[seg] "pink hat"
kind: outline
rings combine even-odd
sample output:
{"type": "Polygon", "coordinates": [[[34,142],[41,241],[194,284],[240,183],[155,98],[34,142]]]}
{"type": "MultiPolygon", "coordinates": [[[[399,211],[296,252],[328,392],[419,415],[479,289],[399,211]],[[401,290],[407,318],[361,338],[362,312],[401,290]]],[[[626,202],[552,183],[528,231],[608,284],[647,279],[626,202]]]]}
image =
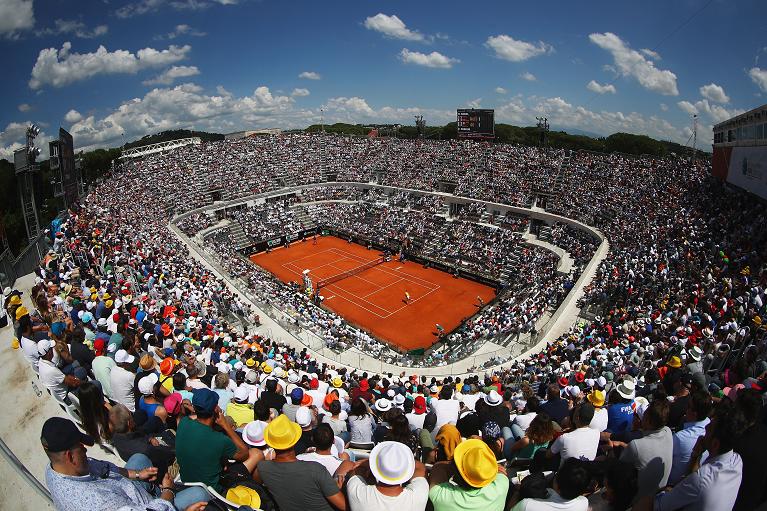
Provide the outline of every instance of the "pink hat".
{"type": "Polygon", "coordinates": [[[164,398],[163,405],[167,412],[172,415],[177,415],[180,411],[181,407],[182,397],[180,393],[175,392],[164,398]]]}

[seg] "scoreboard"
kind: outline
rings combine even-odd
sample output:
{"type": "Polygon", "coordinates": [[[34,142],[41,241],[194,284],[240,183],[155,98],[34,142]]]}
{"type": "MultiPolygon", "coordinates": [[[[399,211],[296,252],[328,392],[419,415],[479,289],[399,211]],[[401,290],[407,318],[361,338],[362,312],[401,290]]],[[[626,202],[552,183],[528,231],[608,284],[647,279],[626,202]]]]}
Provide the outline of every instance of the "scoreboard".
{"type": "Polygon", "coordinates": [[[490,109],[457,109],[457,134],[459,138],[494,138],[494,110],[490,109]]]}

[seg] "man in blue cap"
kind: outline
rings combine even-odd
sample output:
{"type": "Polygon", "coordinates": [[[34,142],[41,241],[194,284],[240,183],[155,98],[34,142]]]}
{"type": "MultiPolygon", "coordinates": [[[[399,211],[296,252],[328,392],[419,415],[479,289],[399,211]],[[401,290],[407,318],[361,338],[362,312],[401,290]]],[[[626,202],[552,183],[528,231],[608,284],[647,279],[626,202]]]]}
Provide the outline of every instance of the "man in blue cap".
{"type": "Polygon", "coordinates": [[[207,492],[199,488],[190,488],[176,493],[171,477],[166,475],[159,487],[148,483],[156,478],[157,470],[144,454],[134,454],[122,469],[108,462],[90,458],[86,455],[87,447],[95,444],[93,438],[80,432],[71,420],[59,417],[51,417],[44,423],[41,434],[41,443],[51,463],[46,467],[46,485],[50,491],[56,509],[60,511],[82,511],[100,509],[148,510],[154,511],[202,510],[200,503],[207,500],[207,492]]]}
{"type": "Polygon", "coordinates": [[[201,482],[221,492],[223,488],[219,480],[223,471],[222,460],[234,459],[239,462],[247,461],[250,449],[236,432],[218,405],[218,394],[207,388],[193,390],[192,405],[197,418],[183,417],[178,425],[176,439],[176,454],[182,482],[201,482]]]}

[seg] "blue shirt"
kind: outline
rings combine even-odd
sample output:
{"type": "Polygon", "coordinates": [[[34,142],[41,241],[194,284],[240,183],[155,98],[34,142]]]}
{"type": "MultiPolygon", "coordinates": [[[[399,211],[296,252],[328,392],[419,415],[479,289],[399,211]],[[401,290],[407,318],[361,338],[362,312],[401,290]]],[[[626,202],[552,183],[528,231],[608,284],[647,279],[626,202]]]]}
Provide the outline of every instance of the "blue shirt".
{"type": "Polygon", "coordinates": [[[84,476],[69,476],[58,473],[48,464],[46,468],[46,483],[54,502],[55,509],[59,511],[110,511],[119,509],[162,511],[176,511],[172,502],[154,498],[140,485],[122,476],[118,471],[118,467],[109,462],[88,458],[88,465],[89,473],[84,476]]]}
{"type": "Polygon", "coordinates": [[[683,424],[683,429],[673,435],[673,457],[672,468],[668,483],[674,485],[684,478],[691,455],[693,449],[699,437],[705,435],[705,429],[710,421],[709,417],[697,422],[687,422],[683,424]]]}
{"type": "Polygon", "coordinates": [[[634,414],[631,403],[618,403],[607,406],[608,416],[608,424],[607,431],[608,431],[614,434],[621,434],[631,430],[633,425],[633,418],[634,414]]]}
{"type": "Polygon", "coordinates": [[[668,492],[658,494],[655,498],[654,511],[670,511],[683,509],[687,511],[714,511],[731,510],[735,503],[742,478],[743,463],[739,455],[733,451],[729,451],[720,455],[708,458],[697,471],[687,476],[668,492]]]}

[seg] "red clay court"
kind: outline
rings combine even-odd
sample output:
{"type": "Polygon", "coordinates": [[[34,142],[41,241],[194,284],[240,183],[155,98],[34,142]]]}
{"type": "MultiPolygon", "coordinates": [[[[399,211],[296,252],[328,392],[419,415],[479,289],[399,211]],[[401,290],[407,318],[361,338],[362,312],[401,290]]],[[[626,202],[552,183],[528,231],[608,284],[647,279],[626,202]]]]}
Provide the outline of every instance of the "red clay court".
{"type": "MultiPolygon", "coordinates": [[[[456,279],[450,274],[409,261],[404,264],[393,259],[323,287],[320,293],[325,299],[323,303],[351,323],[390,343],[409,350],[431,346],[436,340],[436,323],[441,324],[447,333],[458,326],[461,320],[477,312],[478,296],[486,303],[495,297],[494,288],[462,278],[456,279]],[[407,305],[404,300],[406,291],[411,299],[407,305]]],[[[251,261],[275,275],[284,282],[301,282],[303,270],[309,269],[314,286],[320,280],[357,268],[380,257],[380,252],[331,236],[319,237],[315,246],[310,238],[305,242],[294,242],[289,248],[280,248],[250,256],[251,261]]]]}

